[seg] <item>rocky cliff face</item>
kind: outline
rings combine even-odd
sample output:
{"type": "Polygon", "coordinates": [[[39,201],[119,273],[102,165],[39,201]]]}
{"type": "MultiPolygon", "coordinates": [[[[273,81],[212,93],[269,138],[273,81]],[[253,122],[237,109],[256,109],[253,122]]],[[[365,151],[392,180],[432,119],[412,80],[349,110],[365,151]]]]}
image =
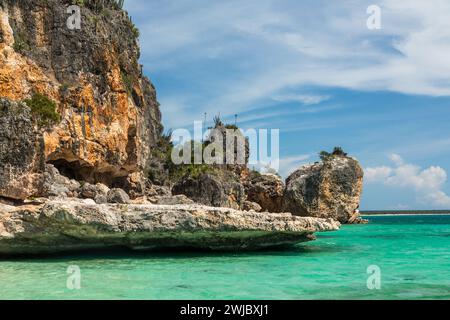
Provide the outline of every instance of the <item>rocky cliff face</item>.
{"type": "Polygon", "coordinates": [[[331,156],[330,158],[319,163],[304,166],[290,175],[286,181],[286,187],[284,197],[284,210],[300,216],[308,216],[326,218],[332,218],[343,223],[353,223],[362,222],[359,215],[356,211],[359,207],[363,184],[363,170],[357,160],[346,156],[331,156]]]}
{"type": "Polygon", "coordinates": [[[0,91],[2,110],[1,131],[22,132],[14,140],[5,136],[0,140],[1,146],[0,153],[7,148],[14,149],[24,158],[21,165],[8,169],[4,167],[7,159],[1,158],[2,172],[11,171],[0,180],[0,196],[22,199],[32,193],[15,194],[3,191],[8,184],[7,179],[13,180],[14,185],[32,185],[31,177],[42,169],[41,159],[56,166],[66,176],[93,183],[101,182],[110,185],[144,169],[154,146],[162,130],[161,117],[154,87],[148,79],[143,76],[138,60],[139,56],[138,33],[127,13],[112,6],[99,7],[89,5],[90,1],[81,7],[81,30],[69,30],[66,23],[69,16],[66,9],[74,1],[56,0],[0,0],[0,91]],[[15,103],[29,98],[35,93],[40,93],[55,102],[59,120],[53,126],[44,128],[33,128],[26,109],[20,104],[15,103]],[[19,150],[27,150],[23,155],[19,150]],[[21,180],[19,172],[24,175],[21,180]],[[23,120],[17,122],[17,117],[23,120]]]}
{"type": "Polygon", "coordinates": [[[25,104],[14,102],[0,97],[0,196],[13,199],[24,199],[31,195],[36,194],[42,189],[43,183],[42,176],[38,173],[43,171],[45,159],[42,151],[44,142],[42,134],[36,129],[32,120],[30,110],[25,104]]]}

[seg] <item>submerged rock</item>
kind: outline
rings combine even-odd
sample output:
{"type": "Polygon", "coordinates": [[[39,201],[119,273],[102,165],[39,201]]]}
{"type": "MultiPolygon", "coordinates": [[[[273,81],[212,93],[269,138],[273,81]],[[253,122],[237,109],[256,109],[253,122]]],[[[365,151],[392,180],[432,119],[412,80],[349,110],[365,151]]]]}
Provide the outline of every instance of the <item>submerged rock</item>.
{"type": "Polygon", "coordinates": [[[304,166],[290,175],[286,181],[286,188],[284,198],[284,210],[292,213],[296,215],[335,219],[342,223],[360,223],[365,221],[360,219],[358,211],[363,185],[363,170],[357,160],[346,156],[334,156],[322,162],[304,166]]]}
{"type": "Polygon", "coordinates": [[[136,250],[148,250],[170,248],[210,249],[215,250],[251,250],[298,243],[313,240],[315,232],[338,230],[339,223],[331,219],[321,219],[306,217],[297,217],[290,214],[264,214],[253,212],[244,212],[226,208],[216,208],[197,205],[180,205],[172,206],[150,205],[99,205],[83,200],[68,199],[64,201],[50,201],[42,205],[14,206],[0,205],[0,254],[6,255],[25,254],[40,254],[115,247],[124,247],[136,250]]]}

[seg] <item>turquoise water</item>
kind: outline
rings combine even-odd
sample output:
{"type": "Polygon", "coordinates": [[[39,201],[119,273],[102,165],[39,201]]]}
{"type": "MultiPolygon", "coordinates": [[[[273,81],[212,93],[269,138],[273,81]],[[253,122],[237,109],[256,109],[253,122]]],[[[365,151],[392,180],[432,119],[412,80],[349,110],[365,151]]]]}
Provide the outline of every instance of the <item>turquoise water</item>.
{"type": "Polygon", "coordinates": [[[12,260],[0,260],[0,298],[5,299],[450,299],[450,216],[396,216],[370,217],[371,225],[344,226],[339,232],[319,234],[317,241],[299,245],[285,251],[246,253],[172,253],[168,254],[154,253],[138,254],[126,252],[118,253],[90,254],[42,259],[12,260]],[[69,290],[66,285],[68,265],[78,265],[81,271],[81,290],[69,290]],[[371,290],[367,288],[367,268],[371,265],[377,265],[381,271],[381,290],[371,290]]]}

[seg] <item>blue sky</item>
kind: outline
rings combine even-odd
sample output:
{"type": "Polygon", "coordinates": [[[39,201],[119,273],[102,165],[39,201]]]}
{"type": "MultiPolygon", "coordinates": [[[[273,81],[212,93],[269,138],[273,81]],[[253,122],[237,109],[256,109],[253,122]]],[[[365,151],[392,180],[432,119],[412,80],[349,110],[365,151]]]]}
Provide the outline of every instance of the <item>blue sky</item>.
{"type": "Polygon", "coordinates": [[[142,62],[145,72],[156,86],[166,129],[192,128],[194,120],[202,120],[206,111],[210,120],[216,113],[233,122],[235,114],[239,114],[239,125],[245,128],[280,128],[281,174],[285,176],[300,165],[317,160],[317,152],[340,146],[360,160],[366,171],[365,188],[362,203],[362,209],[450,209],[450,184],[448,180],[450,169],[450,25],[450,2],[445,0],[426,1],[398,0],[371,1],[279,0],[126,0],[126,7],[141,32],[142,62]],[[381,7],[381,30],[369,30],[365,24],[369,16],[366,11],[371,3],[381,7]]]}

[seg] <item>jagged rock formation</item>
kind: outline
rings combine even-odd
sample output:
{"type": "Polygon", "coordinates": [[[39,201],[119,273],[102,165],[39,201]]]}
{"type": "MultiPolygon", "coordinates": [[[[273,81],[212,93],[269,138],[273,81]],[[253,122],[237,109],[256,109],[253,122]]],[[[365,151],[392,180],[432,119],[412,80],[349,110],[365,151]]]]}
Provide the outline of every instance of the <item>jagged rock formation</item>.
{"type": "Polygon", "coordinates": [[[206,146],[213,143],[217,143],[217,145],[221,145],[223,151],[221,160],[222,164],[216,165],[214,167],[233,172],[240,180],[246,178],[249,172],[248,165],[250,154],[250,146],[249,142],[236,125],[227,125],[222,122],[219,117],[215,117],[215,125],[210,132],[209,136],[205,142],[206,146]],[[230,150],[229,154],[227,155],[227,150],[230,150]],[[230,151],[234,150],[234,152],[230,151]]]}
{"type": "Polygon", "coordinates": [[[175,195],[184,195],[196,202],[209,206],[220,207],[224,207],[236,209],[257,209],[254,204],[247,202],[243,181],[248,177],[250,171],[247,166],[250,154],[250,149],[249,142],[236,125],[224,124],[218,116],[214,118],[215,126],[210,131],[204,142],[200,143],[190,142],[193,149],[195,144],[201,148],[203,154],[212,155],[210,161],[215,162],[199,166],[194,170],[189,170],[192,166],[187,164],[187,170],[183,170],[183,165],[173,169],[179,170],[184,174],[172,185],[172,193],[175,195]]]}
{"type": "Polygon", "coordinates": [[[333,156],[321,162],[304,166],[290,175],[286,181],[286,188],[284,196],[284,210],[300,216],[306,216],[335,219],[342,223],[355,223],[362,222],[356,210],[359,207],[363,184],[363,170],[357,160],[346,156],[333,156]]]}
{"type": "MultiPolygon", "coordinates": [[[[61,198],[83,196],[83,193],[86,193],[87,189],[90,184],[86,183],[83,187],[78,181],[68,178],[64,176],[60,175],[59,171],[52,165],[47,164],[45,167],[44,178],[44,183],[41,190],[40,190],[35,194],[40,194],[45,197],[52,197],[61,198]]],[[[95,199],[95,195],[91,198],[95,199]]]]}
{"type": "Polygon", "coordinates": [[[283,181],[279,176],[272,174],[255,174],[248,178],[244,184],[248,200],[252,202],[256,203],[260,206],[262,211],[278,213],[276,212],[282,212],[283,208],[283,202],[284,190],[285,186],[283,181]]]}
{"type": "MultiPolygon", "coordinates": [[[[1,139],[0,150],[18,148],[25,150],[21,167],[13,168],[8,176],[9,182],[4,177],[0,185],[0,196],[22,199],[34,193],[34,178],[43,168],[39,160],[42,153],[44,161],[53,164],[66,177],[93,183],[101,182],[112,187],[120,180],[126,181],[129,175],[144,170],[152,149],[162,132],[161,117],[154,87],[142,74],[142,69],[138,62],[139,48],[136,29],[125,11],[119,10],[113,6],[107,6],[98,11],[87,2],[81,9],[81,30],[69,30],[66,23],[69,16],[66,9],[74,1],[60,0],[1,0],[0,5],[0,96],[8,99],[0,102],[5,105],[29,98],[36,92],[44,95],[56,103],[60,121],[50,128],[34,128],[25,107],[19,103],[11,107],[2,107],[1,131],[5,134],[6,129],[24,131],[15,139],[1,139]],[[17,116],[10,109],[20,109],[22,122],[13,125],[17,116]],[[16,174],[21,171],[21,178],[16,174]],[[11,185],[18,187],[6,188],[11,185]]],[[[8,166],[9,159],[2,159],[2,167],[8,166]]]]}
{"type": "Polygon", "coordinates": [[[36,254],[116,247],[124,247],[136,250],[146,250],[168,248],[188,248],[222,250],[251,250],[298,243],[314,239],[313,233],[320,231],[331,231],[339,229],[339,224],[331,219],[323,219],[296,217],[289,214],[264,214],[252,212],[243,212],[230,209],[205,207],[197,205],[162,206],[146,205],[97,205],[81,200],[72,201],[55,201],[40,205],[31,205],[19,207],[0,205],[0,254],[36,254]]]}
{"type": "Polygon", "coordinates": [[[202,204],[215,207],[224,207],[236,209],[242,209],[246,198],[244,187],[239,181],[236,175],[230,171],[225,170],[212,173],[201,174],[197,177],[189,176],[184,177],[173,186],[172,191],[174,195],[184,195],[196,202],[202,204]]]}

